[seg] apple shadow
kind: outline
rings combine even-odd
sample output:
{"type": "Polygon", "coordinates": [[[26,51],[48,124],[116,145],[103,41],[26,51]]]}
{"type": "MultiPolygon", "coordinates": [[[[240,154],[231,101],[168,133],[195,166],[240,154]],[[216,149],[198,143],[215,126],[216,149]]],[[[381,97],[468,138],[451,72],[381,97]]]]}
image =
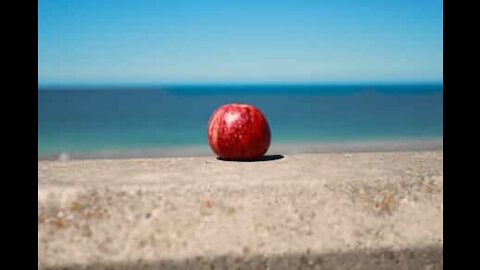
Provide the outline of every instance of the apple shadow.
{"type": "Polygon", "coordinates": [[[218,157],[217,156],[217,160],[235,162],[255,162],[268,161],[272,161],[282,159],[285,157],[282,155],[265,155],[257,159],[251,160],[244,160],[226,159],[218,157]]]}

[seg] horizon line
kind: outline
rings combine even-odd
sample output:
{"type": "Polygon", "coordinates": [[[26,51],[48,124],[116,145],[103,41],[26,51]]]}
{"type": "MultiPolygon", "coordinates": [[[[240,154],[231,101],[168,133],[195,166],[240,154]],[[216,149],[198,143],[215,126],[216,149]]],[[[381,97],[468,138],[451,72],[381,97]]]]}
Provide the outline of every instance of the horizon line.
{"type": "Polygon", "coordinates": [[[338,86],[342,85],[347,86],[366,85],[375,86],[379,85],[383,86],[388,85],[443,85],[443,80],[408,80],[399,81],[395,80],[385,81],[375,81],[300,81],[296,82],[288,81],[282,82],[274,81],[254,82],[256,81],[244,82],[228,82],[224,81],[212,82],[167,82],[163,83],[159,82],[66,82],[44,83],[37,83],[38,89],[55,88],[62,88],[66,87],[71,88],[118,87],[124,88],[127,87],[165,87],[188,86],[280,86],[284,85],[286,86],[290,85],[301,86],[338,86]]]}

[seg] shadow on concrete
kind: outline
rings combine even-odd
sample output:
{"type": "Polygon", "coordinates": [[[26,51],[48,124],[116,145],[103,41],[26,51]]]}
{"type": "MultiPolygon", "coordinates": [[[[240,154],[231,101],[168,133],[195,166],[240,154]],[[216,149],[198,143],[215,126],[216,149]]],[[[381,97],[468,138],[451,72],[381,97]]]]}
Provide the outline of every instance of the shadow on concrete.
{"type": "Polygon", "coordinates": [[[199,256],[180,260],[164,259],[160,259],[157,261],[142,261],[119,263],[101,263],[90,265],[75,265],[56,267],[42,267],[42,269],[53,269],[57,270],[62,269],[70,269],[74,270],[81,269],[117,269],[121,270],[134,269],[174,269],[178,270],[189,269],[271,269],[279,270],[286,269],[353,269],[370,270],[391,269],[395,270],[400,269],[443,269],[443,246],[430,246],[430,247],[395,250],[386,249],[324,254],[313,254],[308,251],[298,254],[272,255],[250,255],[246,254],[242,256],[225,255],[221,256],[207,257],[199,256]]]}
{"type": "Polygon", "coordinates": [[[261,158],[253,160],[238,160],[226,159],[218,157],[217,156],[217,160],[235,162],[252,162],[269,161],[278,160],[284,158],[284,156],[282,155],[265,155],[261,157],[261,158]]]}

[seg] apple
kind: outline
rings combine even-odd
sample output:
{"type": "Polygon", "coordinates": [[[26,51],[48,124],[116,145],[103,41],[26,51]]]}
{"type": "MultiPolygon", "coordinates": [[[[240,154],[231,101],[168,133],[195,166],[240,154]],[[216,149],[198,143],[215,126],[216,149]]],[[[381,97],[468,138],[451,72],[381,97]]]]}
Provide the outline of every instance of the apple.
{"type": "Polygon", "coordinates": [[[255,160],[261,158],[267,151],[270,145],[271,137],[269,125],[263,113],[257,108],[248,104],[239,104],[234,103],[221,106],[212,113],[208,123],[208,139],[209,145],[212,150],[219,158],[227,160],[255,160]]]}

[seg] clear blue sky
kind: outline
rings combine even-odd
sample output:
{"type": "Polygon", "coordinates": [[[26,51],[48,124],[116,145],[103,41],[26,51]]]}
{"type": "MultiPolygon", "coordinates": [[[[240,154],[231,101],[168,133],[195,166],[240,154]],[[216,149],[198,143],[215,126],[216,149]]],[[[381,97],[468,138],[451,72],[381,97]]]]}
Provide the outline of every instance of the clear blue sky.
{"type": "Polygon", "coordinates": [[[429,81],[443,81],[443,2],[439,0],[365,0],[361,1],[325,0],[258,1],[242,0],[237,1],[179,0],[175,1],[67,0],[38,0],[38,84],[114,83],[279,82],[429,81]]]}

